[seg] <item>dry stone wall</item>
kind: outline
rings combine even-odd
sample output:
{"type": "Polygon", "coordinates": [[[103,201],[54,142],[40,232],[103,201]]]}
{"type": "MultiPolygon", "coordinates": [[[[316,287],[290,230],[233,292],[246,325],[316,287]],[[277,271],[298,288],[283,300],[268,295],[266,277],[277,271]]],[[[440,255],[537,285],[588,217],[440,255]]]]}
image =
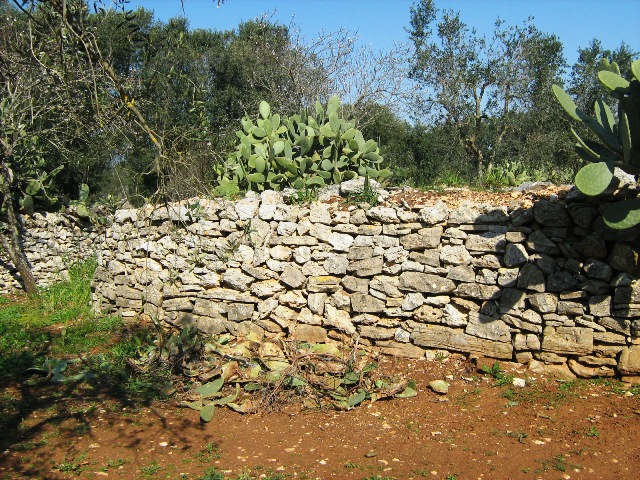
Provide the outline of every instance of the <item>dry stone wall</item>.
{"type": "Polygon", "coordinates": [[[191,326],[212,334],[227,332],[239,336],[253,330],[262,335],[282,334],[303,342],[322,342],[330,338],[358,337],[360,344],[374,346],[389,354],[421,358],[427,350],[442,349],[522,362],[537,360],[583,377],[640,374],[640,284],[634,250],[629,243],[638,232],[613,232],[603,228],[597,205],[584,203],[576,194],[564,201],[538,200],[530,209],[515,201],[509,206],[463,203],[452,209],[441,201],[418,209],[381,206],[366,209],[347,205],[335,198],[305,206],[285,204],[280,193],[268,191],[233,202],[203,199],[168,206],[118,211],[106,236],[94,282],[96,306],[131,317],[143,312],[175,326],[191,326]]]}
{"type": "MultiPolygon", "coordinates": [[[[638,230],[615,232],[604,228],[597,203],[588,203],[574,192],[561,202],[556,198],[539,199],[530,208],[515,199],[509,206],[463,202],[453,208],[439,200],[415,209],[403,204],[365,208],[349,205],[335,197],[305,205],[286,204],[280,193],[268,191],[235,201],[195,199],[175,204],[116,211],[112,224],[101,233],[81,227],[62,215],[28,218],[25,244],[39,281],[58,275],[71,260],[97,255],[99,265],[93,283],[95,308],[129,317],[145,314],[177,327],[191,326],[210,334],[228,332],[239,337],[253,330],[262,336],[282,335],[305,342],[358,339],[360,345],[370,345],[388,354],[420,358],[432,350],[448,350],[508,360],[543,363],[561,373],[582,376],[640,376],[640,288],[637,247],[638,230]]],[[[16,282],[3,271],[4,289],[16,282]]]]}
{"type": "MultiPolygon", "coordinates": [[[[67,277],[67,268],[74,263],[85,260],[95,255],[102,245],[103,235],[102,229],[87,223],[70,214],[52,213],[36,213],[32,216],[25,215],[22,219],[22,243],[33,272],[39,286],[45,287],[67,277]]],[[[0,246],[0,294],[8,294],[22,289],[21,278],[0,246]]]]}

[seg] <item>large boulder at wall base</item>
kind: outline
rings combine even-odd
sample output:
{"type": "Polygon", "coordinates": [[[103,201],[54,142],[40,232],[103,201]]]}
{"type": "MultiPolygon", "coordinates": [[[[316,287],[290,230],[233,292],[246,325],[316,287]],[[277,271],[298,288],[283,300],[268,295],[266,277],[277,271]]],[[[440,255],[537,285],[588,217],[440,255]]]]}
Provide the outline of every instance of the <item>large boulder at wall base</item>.
{"type": "Polygon", "coordinates": [[[618,371],[624,375],[640,375],[640,345],[632,345],[629,347],[624,347],[620,355],[618,366],[618,371]]]}

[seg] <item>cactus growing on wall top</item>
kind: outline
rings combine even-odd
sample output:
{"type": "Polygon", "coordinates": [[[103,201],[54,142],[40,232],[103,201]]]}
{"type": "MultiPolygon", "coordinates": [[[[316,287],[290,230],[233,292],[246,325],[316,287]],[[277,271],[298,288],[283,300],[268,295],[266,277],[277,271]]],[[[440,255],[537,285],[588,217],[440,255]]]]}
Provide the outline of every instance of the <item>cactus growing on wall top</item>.
{"type": "Polygon", "coordinates": [[[338,116],[340,101],[336,95],[327,102],[326,109],[320,102],[316,102],[315,116],[306,111],[282,120],[279,114],[272,114],[269,104],[264,101],[260,103],[259,116],[255,123],[246,115],[242,120],[242,130],[236,132],[239,142],[234,153],[229,156],[224,172],[220,172],[218,193],[223,193],[221,187],[227,188],[230,182],[236,186],[259,191],[267,189],[280,190],[286,187],[302,188],[317,187],[352,179],[358,176],[368,176],[375,179],[382,179],[390,176],[390,170],[380,168],[383,160],[376,142],[372,140],[365,141],[361,132],[351,123],[338,116]]]}
{"type": "MultiPolygon", "coordinates": [[[[598,138],[599,142],[582,139],[573,128],[571,130],[577,141],[576,150],[579,156],[590,163],[580,169],[575,178],[576,185],[584,194],[592,196],[601,194],[608,188],[614,177],[614,168],[618,167],[637,178],[640,173],[640,60],[632,61],[631,68],[633,79],[629,81],[622,77],[618,65],[614,62],[610,63],[605,58],[600,64],[601,69],[597,75],[603,89],[618,101],[617,120],[609,107],[600,100],[595,103],[595,117],[591,117],[579,109],[568,94],[557,85],[553,85],[553,91],[564,110],[574,119],[585,123],[598,138]]],[[[621,229],[632,227],[640,223],[640,199],[635,198],[615,203],[604,212],[604,222],[612,228],[621,229]]]]}

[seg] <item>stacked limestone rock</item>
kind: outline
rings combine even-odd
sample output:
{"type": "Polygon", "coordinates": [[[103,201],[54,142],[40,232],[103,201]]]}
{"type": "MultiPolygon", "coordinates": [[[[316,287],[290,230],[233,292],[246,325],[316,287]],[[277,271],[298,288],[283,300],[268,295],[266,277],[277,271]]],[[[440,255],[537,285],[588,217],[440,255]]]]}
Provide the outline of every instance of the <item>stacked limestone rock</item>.
{"type": "Polygon", "coordinates": [[[228,332],[240,336],[254,330],[260,334],[284,334],[301,341],[320,342],[346,334],[390,354],[419,357],[428,349],[442,349],[526,362],[536,359],[582,377],[640,374],[640,286],[629,246],[599,226],[597,207],[580,202],[556,203],[540,200],[529,210],[516,202],[508,207],[464,203],[453,209],[440,202],[415,210],[400,207],[379,206],[367,209],[347,205],[337,199],[304,206],[285,204],[280,193],[267,191],[259,195],[251,193],[237,202],[202,199],[175,205],[118,211],[106,237],[94,283],[96,306],[128,316],[144,312],[175,326],[194,326],[207,333],[228,332]]]}
{"type": "MultiPolygon", "coordinates": [[[[100,235],[101,229],[87,223],[72,215],[60,213],[36,213],[32,216],[23,216],[24,228],[22,239],[27,258],[40,287],[46,287],[66,277],[67,268],[74,263],[83,261],[94,255],[102,243],[100,235]]],[[[0,294],[12,293],[22,289],[19,277],[5,253],[0,249],[0,294]]]]}

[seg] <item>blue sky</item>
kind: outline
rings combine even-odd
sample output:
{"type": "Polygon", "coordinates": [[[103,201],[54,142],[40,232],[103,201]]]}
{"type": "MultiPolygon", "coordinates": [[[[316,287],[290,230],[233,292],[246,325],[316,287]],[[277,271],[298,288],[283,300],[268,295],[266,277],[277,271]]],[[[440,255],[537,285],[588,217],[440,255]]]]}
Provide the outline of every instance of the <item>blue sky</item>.
{"type": "MultiPolygon", "coordinates": [[[[130,8],[140,5],[155,11],[157,19],[165,21],[174,16],[186,16],[192,28],[209,28],[215,30],[235,29],[240,22],[254,19],[266,12],[273,14],[272,20],[288,25],[292,19],[305,37],[310,38],[322,31],[333,32],[342,27],[359,34],[359,42],[381,50],[390,48],[395,41],[406,42],[408,38],[405,28],[409,25],[409,9],[414,0],[228,0],[218,8],[216,0],[183,0],[184,11],[179,0],[130,0],[130,8]]],[[[640,0],[436,0],[437,9],[452,9],[460,12],[462,21],[482,34],[490,34],[497,16],[501,18],[509,25],[520,24],[529,16],[534,16],[534,23],[540,31],[557,35],[563,43],[565,56],[570,65],[576,61],[578,48],[587,46],[592,38],[600,39],[604,48],[615,49],[624,41],[634,50],[640,51],[640,0]]]]}

